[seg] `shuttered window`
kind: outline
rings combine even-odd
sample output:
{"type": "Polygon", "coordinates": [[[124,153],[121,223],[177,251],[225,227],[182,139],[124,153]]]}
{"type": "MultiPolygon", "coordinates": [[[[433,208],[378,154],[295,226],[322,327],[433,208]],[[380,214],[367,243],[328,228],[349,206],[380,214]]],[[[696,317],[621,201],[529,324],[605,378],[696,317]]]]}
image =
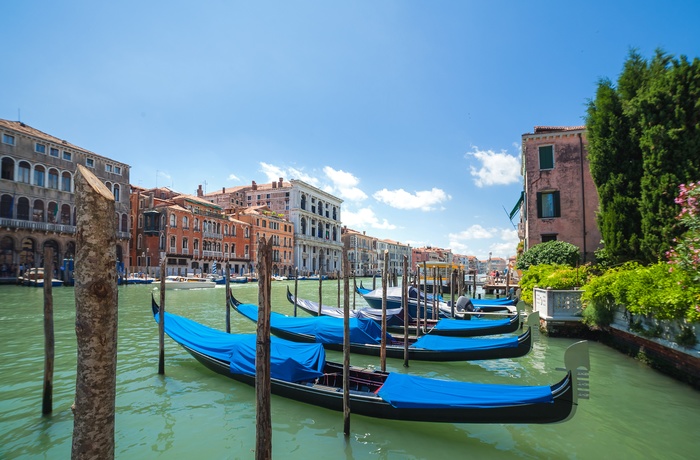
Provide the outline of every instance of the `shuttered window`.
{"type": "Polygon", "coordinates": [[[537,214],[538,218],[552,218],[561,216],[560,205],[560,191],[552,191],[548,192],[537,192],[537,214]]]}
{"type": "Polygon", "coordinates": [[[547,146],[539,146],[539,156],[540,170],[553,169],[554,165],[553,146],[549,145],[547,146]]]}

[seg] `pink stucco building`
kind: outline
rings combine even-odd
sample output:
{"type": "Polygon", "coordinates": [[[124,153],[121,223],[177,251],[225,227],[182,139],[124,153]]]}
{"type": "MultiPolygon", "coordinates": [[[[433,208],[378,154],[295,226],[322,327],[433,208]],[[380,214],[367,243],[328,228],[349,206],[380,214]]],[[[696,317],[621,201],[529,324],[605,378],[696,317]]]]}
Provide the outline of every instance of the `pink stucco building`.
{"type": "Polygon", "coordinates": [[[536,126],[533,133],[522,134],[522,172],[524,179],[524,191],[519,228],[519,236],[526,250],[539,243],[555,240],[565,241],[581,248],[581,263],[594,261],[594,251],[601,246],[601,235],[596,222],[596,214],[599,203],[597,191],[591,176],[587,154],[586,126],[564,127],[554,127],[536,126]]]}

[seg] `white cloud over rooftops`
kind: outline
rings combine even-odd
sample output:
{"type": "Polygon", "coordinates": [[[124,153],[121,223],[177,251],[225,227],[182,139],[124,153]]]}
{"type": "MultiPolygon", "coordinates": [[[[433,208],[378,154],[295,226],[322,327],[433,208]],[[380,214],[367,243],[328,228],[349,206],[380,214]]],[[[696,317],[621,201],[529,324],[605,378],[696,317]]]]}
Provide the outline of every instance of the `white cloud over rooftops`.
{"type": "Polygon", "coordinates": [[[474,151],[465,153],[465,158],[469,159],[472,157],[480,163],[480,167],[470,166],[470,174],[475,178],[474,183],[478,187],[497,185],[506,185],[520,182],[521,178],[521,163],[520,159],[503,151],[499,153],[492,150],[480,150],[476,147],[473,147],[474,151]]]}

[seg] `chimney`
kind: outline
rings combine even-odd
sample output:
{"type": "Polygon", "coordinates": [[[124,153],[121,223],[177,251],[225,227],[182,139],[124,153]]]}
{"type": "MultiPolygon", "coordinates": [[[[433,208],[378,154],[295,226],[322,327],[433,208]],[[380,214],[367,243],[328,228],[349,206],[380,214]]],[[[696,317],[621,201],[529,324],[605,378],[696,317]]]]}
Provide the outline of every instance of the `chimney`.
{"type": "Polygon", "coordinates": [[[225,187],[222,187],[222,194],[225,194],[225,187]]]}
{"type": "Polygon", "coordinates": [[[283,179],[284,178],[280,177],[278,183],[278,187],[281,188],[283,187],[283,179]]]}
{"type": "Polygon", "coordinates": [[[255,181],[252,181],[252,187],[251,187],[253,191],[257,190],[257,185],[255,181]]]}
{"type": "Polygon", "coordinates": [[[277,183],[273,181],[272,184],[271,183],[273,189],[276,189],[277,185],[277,183]]]}
{"type": "Polygon", "coordinates": [[[197,192],[197,197],[202,197],[203,195],[203,191],[201,183],[198,187],[197,192]]]}

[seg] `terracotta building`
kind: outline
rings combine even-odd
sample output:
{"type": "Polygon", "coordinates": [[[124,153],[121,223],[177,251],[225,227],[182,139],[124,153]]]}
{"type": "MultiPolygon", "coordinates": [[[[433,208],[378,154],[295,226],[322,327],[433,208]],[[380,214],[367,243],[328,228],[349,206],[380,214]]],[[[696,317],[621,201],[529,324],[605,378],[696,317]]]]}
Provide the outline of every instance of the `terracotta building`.
{"type": "Polygon", "coordinates": [[[533,133],[522,134],[522,173],[524,177],[524,190],[520,205],[521,217],[518,232],[526,250],[539,243],[556,240],[568,242],[580,248],[582,262],[593,261],[594,251],[600,247],[601,235],[596,223],[596,214],[599,204],[597,191],[592,179],[587,154],[586,126],[566,127],[552,127],[536,126],[533,133]]]}
{"type": "Polygon", "coordinates": [[[115,199],[115,215],[117,270],[124,270],[128,265],[127,249],[130,236],[129,229],[129,166],[125,164],[92,152],[17,121],[0,120],[0,159],[1,163],[0,188],[0,278],[11,279],[17,276],[21,268],[43,267],[44,248],[51,247],[54,253],[54,264],[56,275],[66,281],[70,281],[75,253],[76,214],[75,199],[75,176],[78,163],[86,166],[112,191],[115,199]]]}
{"type": "Polygon", "coordinates": [[[225,214],[221,207],[196,196],[180,194],[166,188],[144,189],[134,187],[132,195],[132,212],[135,222],[130,250],[131,261],[135,269],[160,276],[160,263],[164,258],[166,262],[166,275],[175,274],[208,274],[213,272],[222,273],[226,263],[231,264],[231,273],[241,275],[253,272],[255,268],[251,262],[252,239],[252,225],[225,214]]]}
{"type": "Polygon", "coordinates": [[[257,266],[258,245],[262,236],[268,240],[273,239],[272,254],[272,275],[289,276],[294,274],[294,226],[285,218],[283,214],[271,211],[267,206],[252,206],[236,213],[236,217],[242,221],[250,224],[253,230],[251,252],[250,257],[252,266],[257,266]]]}
{"type": "Polygon", "coordinates": [[[360,277],[371,276],[377,273],[379,268],[377,249],[377,238],[355,230],[344,227],[342,229],[342,241],[349,240],[348,257],[350,264],[350,273],[360,277]]]}

